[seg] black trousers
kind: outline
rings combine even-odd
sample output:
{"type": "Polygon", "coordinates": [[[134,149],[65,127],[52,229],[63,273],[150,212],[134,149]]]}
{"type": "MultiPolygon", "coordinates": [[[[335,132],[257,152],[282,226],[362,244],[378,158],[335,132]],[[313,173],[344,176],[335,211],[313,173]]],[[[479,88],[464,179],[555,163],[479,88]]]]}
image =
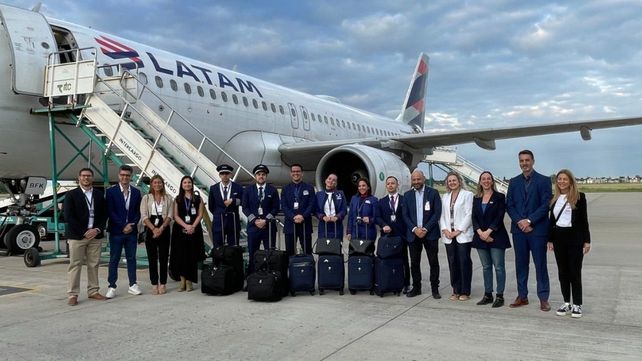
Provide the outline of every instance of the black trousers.
{"type": "Polygon", "coordinates": [[[160,284],[165,285],[167,282],[169,253],[170,245],[170,229],[166,228],[158,238],[152,238],[152,234],[151,230],[147,230],[147,234],[145,243],[148,259],[150,280],[152,285],[158,285],[160,280],[160,284]],[[159,263],[160,265],[160,276],[159,273],[159,263]]]}
{"type": "Polygon", "coordinates": [[[296,250],[295,243],[296,238],[299,242],[299,243],[305,254],[312,254],[312,233],[306,229],[309,233],[304,234],[304,229],[303,224],[295,224],[295,228],[294,233],[285,233],[285,243],[286,251],[289,256],[293,256],[296,250]]]}
{"type": "Polygon", "coordinates": [[[451,287],[452,286],[454,294],[463,295],[471,295],[472,268],[472,261],[470,256],[471,250],[471,243],[458,243],[455,237],[450,244],[445,244],[449,266],[451,287]]]}
{"type": "Polygon", "coordinates": [[[572,295],[573,304],[582,305],[582,286],[581,273],[583,258],[583,242],[577,239],[571,227],[567,228],[553,228],[554,252],[557,265],[561,291],[565,302],[571,302],[572,295]]]}
{"type": "Polygon", "coordinates": [[[421,271],[421,259],[422,251],[425,247],[430,268],[430,282],[432,291],[437,291],[439,287],[439,274],[440,270],[438,258],[438,240],[429,240],[425,238],[419,238],[415,236],[415,239],[409,244],[410,262],[410,269],[411,271],[413,288],[421,289],[421,282],[422,278],[421,271]]]}

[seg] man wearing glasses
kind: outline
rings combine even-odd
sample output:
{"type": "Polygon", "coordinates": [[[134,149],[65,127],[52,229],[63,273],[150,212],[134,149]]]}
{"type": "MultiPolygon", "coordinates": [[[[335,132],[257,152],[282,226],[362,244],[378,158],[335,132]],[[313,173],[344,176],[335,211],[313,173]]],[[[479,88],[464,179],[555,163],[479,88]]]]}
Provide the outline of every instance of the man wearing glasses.
{"type": "Polygon", "coordinates": [[[109,288],[105,297],[110,298],[115,297],[118,277],[118,265],[120,261],[123,247],[126,256],[129,285],[128,293],[139,296],[142,292],[137,284],[136,275],[137,224],[140,220],[140,205],[142,197],[139,190],[130,185],[133,168],[128,165],[122,165],[119,170],[119,183],[106,190],[106,200],[109,219],[108,227],[110,248],[110,256],[108,278],[109,288]]]}

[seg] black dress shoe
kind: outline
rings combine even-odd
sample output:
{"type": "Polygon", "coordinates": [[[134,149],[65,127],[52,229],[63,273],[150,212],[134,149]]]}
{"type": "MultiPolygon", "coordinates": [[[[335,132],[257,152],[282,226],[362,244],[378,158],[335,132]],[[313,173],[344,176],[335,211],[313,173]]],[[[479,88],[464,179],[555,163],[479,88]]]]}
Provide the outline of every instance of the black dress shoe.
{"type": "Polygon", "coordinates": [[[497,296],[495,300],[492,305],[492,308],[496,308],[504,306],[504,300],[503,296],[497,296]]]}
{"type": "Polygon", "coordinates": [[[438,290],[433,290],[432,293],[432,297],[435,299],[440,299],[442,298],[438,290]]]}
{"type": "Polygon", "coordinates": [[[247,285],[245,285],[242,290],[243,292],[247,292],[247,285]]]}
{"type": "Polygon", "coordinates": [[[414,297],[420,295],[421,295],[421,289],[419,288],[414,287],[405,295],[408,297],[414,297]]]}
{"type": "Polygon", "coordinates": [[[475,304],[480,305],[486,305],[492,303],[493,303],[493,297],[491,293],[486,293],[480,301],[475,304]]]}
{"type": "Polygon", "coordinates": [[[404,294],[407,294],[409,291],[410,287],[408,286],[404,286],[402,290],[403,295],[404,294]]]}

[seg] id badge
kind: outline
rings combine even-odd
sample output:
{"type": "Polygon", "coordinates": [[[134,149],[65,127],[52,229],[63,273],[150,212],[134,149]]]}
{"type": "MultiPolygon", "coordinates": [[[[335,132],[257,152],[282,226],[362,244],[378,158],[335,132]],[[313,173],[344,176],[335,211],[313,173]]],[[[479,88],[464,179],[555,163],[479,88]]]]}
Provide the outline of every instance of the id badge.
{"type": "Polygon", "coordinates": [[[94,210],[95,209],[90,209],[89,212],[89,216],[90,218],[94,218],[95,215],[94,210]]]}
{"type": "Polygon", "coordinates": [[[396,220],[396,215],[393,214],[390,216],[391,222],[395,222],[396,220]]]}
{"type": "Polygon", "coordinates": [[[158,227],[159,223],[159,219],[157,217],[154,222],[154,226],[157,227],[158,227]]]}
{"type": "Polygon", "coordinates": [[[259,216],[262,216],[263,214],[263,209],[264,208],[260,207],[258,208],[258,212],[257,212],[259,216]]]}
{"type": "Polygon", "coordinates": [[[191,218],[190,215],[186,215],[185,217],[185,221],[186,223],[190,223],[191,222],[191,218]]]}
{"type": "Polygon", "coordinates": [[[191,209],[191,215],[196,215],[196,210],[193,206],[191,209]]]}
{"type": "Polygon", "coordinates": [[[298,210],[299,206],[299,202],[295,201],[293,205],[293,209],[298,210]]]}
{"type": "Polygon", "coordinates": [[[425,204],[424,209],[426,211],[430,211],[430,204],[428,200],[425,204]]]}
{"type": "Polygon", "coordinates": [[[157,215],[161,215],[163,211],[163,204],[161,203],[160,205],[156,205],[156,208],[155,206],[157,213],[157,215]]]}

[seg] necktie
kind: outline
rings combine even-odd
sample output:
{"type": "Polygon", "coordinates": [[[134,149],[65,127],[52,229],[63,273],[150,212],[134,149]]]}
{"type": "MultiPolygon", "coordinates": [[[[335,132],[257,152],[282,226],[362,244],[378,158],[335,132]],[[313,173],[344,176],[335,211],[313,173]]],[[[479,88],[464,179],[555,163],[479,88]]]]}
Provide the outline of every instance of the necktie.
{"type": "Polygon", "coordinates": [[[391,195],[390,198],[390,207],[393,213],[395,212],[395,200],[394,195],[391,195]]]}
{"type": "Polygon", "coordinates": [[[258,199],[259,197],[259,202],[262,202],[264,194],[263,192],[263,188],[261,185],[259,188],[258,199]]]}
{"type": "Polygon", "coordinates": [[[228,198],[228,186],[224,186],[224,200],[227,200],[228,198]]]}

